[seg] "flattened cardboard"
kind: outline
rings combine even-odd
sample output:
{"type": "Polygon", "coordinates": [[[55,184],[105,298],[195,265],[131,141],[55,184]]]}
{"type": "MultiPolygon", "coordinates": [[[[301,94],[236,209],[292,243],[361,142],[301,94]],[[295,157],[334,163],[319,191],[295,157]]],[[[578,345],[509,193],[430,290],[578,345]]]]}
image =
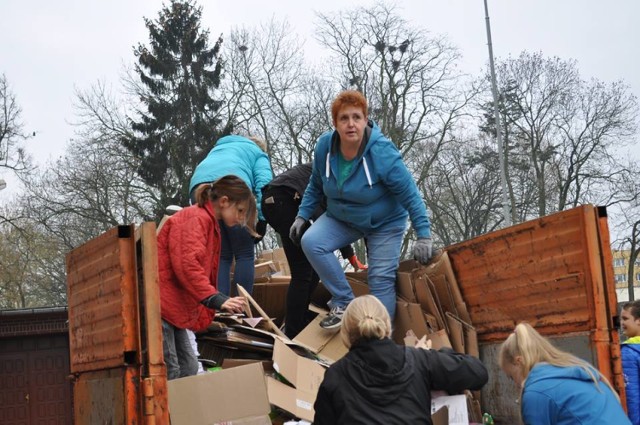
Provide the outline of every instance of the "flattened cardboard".
{"type": "Polygon", "coordinates": [[[297,389],[287,385],[271,377],[266,377],[269,399],[270,403],[283,409],[306,421],[313,422],[314,415],[315,413],[313,407],[315,400],[311,401],[304,398],[304,394],[297,391],[297,389]]]}
{"type": "Polygon", "coordinates": [[[414,262],[403,261],[399,267],[396,276],[396,292],[398,296],[410,302],[414,303],[418,302],[416,296],[416,292],[414,286],[413,268],[410,268],[414,262]]]}
{"type": "Polygon", "coordinates": [[[418,302],[423,310],[427,313],[435,317],[438,324],[438,329],[446,329],[443,313],[439,307],[437,302],[429,286],[429,278],[425,276],[418,276],[414,283],[418,302]]]}
{"type": "Polygon", "coordinates": [[[431,416],[432,424],[435,425],[449,425],[449,415],[448,406],[444,405],[434,413],[433,412],[431,416]]]}
{"type": "Polygon", "coordinates": [[[280,277],[276,279],[275,277],[269,277],[270,281],[262,283],[254,283],[252,296],[270,318],[274,318],[274,321],[278,324],[282,323],[286,314],[286,303],[287,293],[290,282],[290,277],[280,277]]]}
{"type": "Polygon", "coordinates": [[[168,381],[168,395],[171,425],[188,425],[197,424],[212,425],[216,424],[271,425],[269,417],[270,408],[263,368],[260,362],[244,366],[168,381]]]}
{"type": "Polygon", "coordinates": [[[429,278],[433,284],[442,308],[444,313],[449,312],[457,316],[457,312],[454,301],[450,286],[447,280],[445,275],[433,275],[429,277],[429,278]]]}
{"type": "Polygon", "coordinates": [[[224,369],[228,369],[236,367],[248,365],[248,364],[259,363],[261,364],[265,373],[273,372],[274,370],[273,365],[273,361],[271,360],[243,359],[225,358],[222,363],[221,367],[224,369]]]}
{"type": "Polygon", "coordinates": [[[273,368],[284,377],[298,390],[312,395],[314,401],[324,376],[325,368],[316,361],[299,355],[291,348],[287,344],[283,339],[276,338],[273,354],[273,368]]]}
{"type": "Polygon", "coordinates": [[[459,317],[464,321],[471,324],[471,320],[459,287],[447,252],[445,250],[435,261],[426,266],[425,270],[428,275],[444,275],[449,285],[456,309],[459,317]]]}
{"type": "Polygon", "coordinates": [[[319,323],[326,315],[320,314],[294,338],[295,342],[315,353],[321,359],[330,364],[336,361],[345,355],[348,351],[347,347],[343,344],[339,334],[339,329],[328,330],[320,327],[319,323]]]}
{"type": "Polygon", "coordinates": [[[368,284],[368,274],[366,269],[361,271],[353,272],[345,272],[345,276],[348,277],[365,284],[368,284]]]}
{"type": "Polygon", "coordinates": [[[459,318],[448,312],[445,315],[445,316],[449,329],[449,335],[452,346],[454,350],[460,353],[465,353],[463,327],[462,323],[459,318]]]}
{"type": "Polygon", "coordinates": [[[397,298],[396,307],[396,313],[393,328],[392,339],[398,344],[403,344],[407,331],[412,330],[417,337],[419,338],[430,333],[430,331],[426,323],[424,314],[419,304],[409,302],[400,298],[397,298]]]}
{"type": "Polygon", "coordinates": [[[275,324],[271,319],[264,311],[260,306],[252,297],[240,284],[236,285],[239,294],[243,296],[247,299],[260,315],[262,317],[263,317],[268,324],[271,329],[275,334],[287,338],[284,334],[275,324]]]}
{"type": "Polygon", "coordinates": [[[430,334],[426,336],[431,342],[431,348],[437,350],[443,347],[452,348],[452,346],[448,336],[445,330],[442,329],[430,334]]]}

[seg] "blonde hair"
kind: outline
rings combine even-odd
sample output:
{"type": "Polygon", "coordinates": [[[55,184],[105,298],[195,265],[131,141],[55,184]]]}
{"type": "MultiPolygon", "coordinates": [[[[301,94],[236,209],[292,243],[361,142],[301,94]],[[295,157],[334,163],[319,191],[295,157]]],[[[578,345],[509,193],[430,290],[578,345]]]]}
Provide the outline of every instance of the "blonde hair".
{"type": "Polygon", "coordinates": [[[255,136],[248,136],[247,138],[255,143],[263,152],[267,152],[267,144],[265,140],[259,137],[255,136]]]}
{"type": "Polygon", "coordinates": [[[372,339],[376,339],[380,340],[390,336],[391,332],[391,326],[390,317],[385,307],[375,296],[369,295],[365,295],[355,298],[348,306],[343,315],[341,327],[341,337],[344,344],[349,348],[356,344],[361,340],[372,339]]]}
{"type": "Polygon", "coordinates": [[[511,364],[516,364],[515,358],[519,356],[522,358],[522,371],[525,382],[532,368],[537,364],[542,362],[559,367],[580,367],[588,374],[599,391],[599,382],[603,382],[611,389],[615,396],[619,398],[616,392],[607,379],[600,372],[587,362],[571,354],[557,348],[546,338],[541,335],[528,323],[522,322],[516,326],[514,331],[502,344],[499,351],[499,365],[504,370],[506,365],[511,364]]]}
{"type": "Polygon", "coordinates": [[[226,175],[213,182],[201,184],[195,189],[194,195],[196,203],[199,207],[204,207],[207,202],[216,200],[224,196],[228,198],[231,203],[247,203],[247,209],[243,226],[247,228],[250,234],[255,237],[257,234],[255,230],[255,225],[257,218],[257,207],[255,197],[245,182],[239,177],[232,175],[226,175]]]}

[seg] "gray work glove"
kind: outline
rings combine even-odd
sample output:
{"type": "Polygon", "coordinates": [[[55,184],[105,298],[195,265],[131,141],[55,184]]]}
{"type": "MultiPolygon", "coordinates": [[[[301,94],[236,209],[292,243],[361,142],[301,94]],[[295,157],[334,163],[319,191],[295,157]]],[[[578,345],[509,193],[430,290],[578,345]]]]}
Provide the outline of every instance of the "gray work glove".
{"type": "Polygon", "coordinates": [[[301,217],[296,217],[296,218],[290,229],[289,237],[295,245],[299,246],[302,236],[308,227],[308,221],[301,217]]]}
{"type": "Polygon", "coordinates": [[[414,259],[422,264],[426,264],[432,256],[433,251],[432,242],[432,238],[419,238],[415,244],[413,252],[414,252],[414,259]]]}

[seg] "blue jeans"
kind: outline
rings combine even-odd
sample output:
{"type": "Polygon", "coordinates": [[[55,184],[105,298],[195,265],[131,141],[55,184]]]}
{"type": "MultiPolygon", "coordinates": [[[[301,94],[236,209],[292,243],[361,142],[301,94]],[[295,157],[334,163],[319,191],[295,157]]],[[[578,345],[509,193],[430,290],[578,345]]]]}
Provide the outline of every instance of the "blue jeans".
{"type": "Polygon", "coordinates": [[[307,258],[332,296],[330,307],[345,307],[354,297],[353,293],[338,259],[334,251],[366,236],[367,242],[367,259],[368,269],[367,276],[370,293],[378,298],[387,309],[393,322],[396,306],[396,295],[395,286],[397,270],[399,265],[401,246],[405,228],[396,226],[381,228],[366,234],[361,232],[342,221],[329,217],[325,213],[316,220],[303,236],[301,244],[307,258]]]}
{"type": "Polygon", "coordinates": [[[230,277],[231,265],[235,257],[235,263],[233,283],[239,283],[250,294],[252,294],[255,273],[254,264],[254,242],[253,238],[245,228],[239,225],[231,227],[225,225],[223,221],[219,220],[222,241],[220,261],[218,275],[218,291],[226,295],[230,295],[230,277]]]}
{"type": "Polygon", "coordinates": [[[189,376],[196,375],[198,371],[198,360],[191,345],[188,334],[186,329],[177,328],[162,319],[163,347],[163,353],[167,371],[167,376],[168,380],[189,376]]]}

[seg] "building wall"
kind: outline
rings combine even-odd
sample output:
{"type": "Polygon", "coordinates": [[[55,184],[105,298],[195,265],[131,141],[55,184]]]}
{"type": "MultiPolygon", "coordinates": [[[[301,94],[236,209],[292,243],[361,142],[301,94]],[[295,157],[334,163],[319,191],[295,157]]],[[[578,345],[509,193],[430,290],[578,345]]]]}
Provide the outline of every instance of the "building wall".
{"type": "MultiPolygon", "coordinates": [[[[613,257],[614,279],[615,279],[616,291],[618,298],[618,302],[625,302],[629,300],[628,287],[628,269],[630,253],[630,250],[612,250],[613,257]]],[[[635,263],[634,276],[634,299],[640,299],[640,258],[638,258],[635,263]]]]}

